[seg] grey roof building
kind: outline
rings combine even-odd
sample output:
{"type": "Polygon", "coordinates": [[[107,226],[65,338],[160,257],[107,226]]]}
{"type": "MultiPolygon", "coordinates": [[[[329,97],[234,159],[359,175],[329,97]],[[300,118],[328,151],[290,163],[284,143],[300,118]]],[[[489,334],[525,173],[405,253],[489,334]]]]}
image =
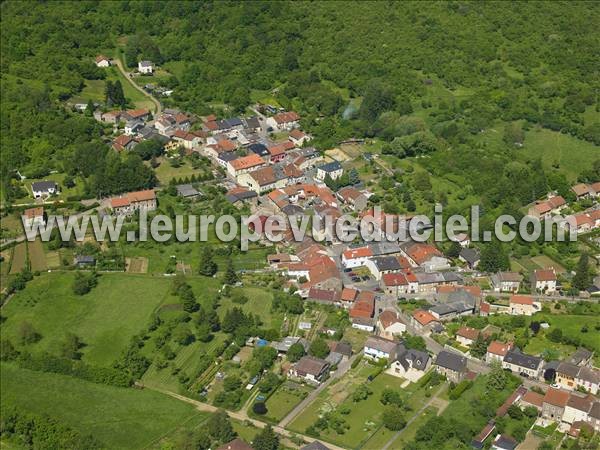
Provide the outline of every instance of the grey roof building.
{"type": "Polygon", "coordinates": [[[532,370],[537,370],[540,366],[543,360],[537,357],[523,353],[516,347],[514,347],[508,351],[503,360],[504,362],[508,363],[532,370]]]}
{"type": "Polygon", "coordinates": [[[465,372],[467,369],[467,358],[456,353],[450,352],[443,349],[437,356],[434,364],[443,368],[451,370],[455,372],[465,372]]]}
{"type": "Polygon", "coordinates": [[[373,261],[380,272],[385,271],[398,271],[402,268],[397,258],[390,256],[383,256],[379,257],[373,258],[373,261]]]}
{"type": "Polygon", "coordinates": [[[181,184],[183,185],[178,185],[176,186],[177,192],[178,195],[185,198],[193,198],[197,197],[201,195],[201,192],[196,189],[190,184],[181,184]]]}

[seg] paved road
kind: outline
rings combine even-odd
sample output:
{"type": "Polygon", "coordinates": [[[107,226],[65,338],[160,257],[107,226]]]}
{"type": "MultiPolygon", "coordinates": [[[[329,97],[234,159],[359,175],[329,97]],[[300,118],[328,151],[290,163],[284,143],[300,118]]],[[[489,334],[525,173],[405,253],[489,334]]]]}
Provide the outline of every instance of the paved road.
{"type": "Polygon", "coordinates": [[[121,60],[118,57],[113,59],[118,69],[122,74],[136,90],[140,91],[143,95],[150,99],[155,106],[155,115],[159,115],[162,110],[162,105],[157,99],[147,92],[142,88],[136,84],[128,72],[124,68],[121,60]]]}
{"type": "MultiPolygon", "coordinates": [[[[278,427],[284,428],[312,403],[321,392],[334,380],[344,375],[351,366],[352,362],[362,353],[362,351],[353,356],[348,360],[339,364],[335,373],[312,392],[301,402],[285,417],[279,422],[278,427]]],[[[326,445],[331,446],[331,443],[326,445]]]]}
{"type": "MultiPolygon", "coordinates": [[[[173,392],[156,388],[146,387],[148,389],[154,390],[170,396],[184,402],[194,405],[198,410],[212,413],[220,409],[212,405],[195,400],[173,392]]],[[[278,425],[273,427],[273,430],[285,438],[285,445],[296,448],[299,447],[288,439],[294,436],[299,436],[309,443],[314,441],[317,439],[298,433],[293,433],[278,425]]],[[[250,417],[243,411],[239,412],[229,411],[226,410],[227,414],[232,418],[241,421],[248,421],[257,427],[262,429],[268,424],[261,421],[250,417]]],[[[336,446],[330,443],[326,443],[327,447],[333,450],[346,450],[341,447],[336,446]]]]}

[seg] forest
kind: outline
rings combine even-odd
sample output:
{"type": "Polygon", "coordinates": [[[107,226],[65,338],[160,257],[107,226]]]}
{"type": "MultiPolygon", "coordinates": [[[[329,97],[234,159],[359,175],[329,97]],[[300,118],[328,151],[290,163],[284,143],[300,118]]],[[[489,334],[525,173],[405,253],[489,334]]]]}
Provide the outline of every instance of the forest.
{"type": "MultiPolygon", "coordinates": [[[[508,194],[520,204],[530,201],[549,188],[564,189],[567,183],[562,170],[540,173],[540,162],[519,153],[526,131],[534,127],[553,130],[600,146],[600,59],[596,57],[600,42],[597,24],[600,20],[600,5],[588,2],[517,2],[509,8],[498,2],[128,2],[85,1],[41,3],[3,2],[2,63],[2,179],[5,197],[10,195],[10,180],[17,168],[33,177],[53,168],[85,177],[87,193],[97,195],[151,185],[157,181],[133,158],[114,159],[101,150],[106,132],[91,119],[63,112],[63,101],[82,90],[86,80],[102,79],[105,74],[92,63],[96,54],[121,52],[129,67],[146,58],[171,69],[168,83],[175,93],[165,103],[198,114],[213,112],[222,115],[240,113],[262,93],[274,93],[279,104],[302,114],[304,128],[315,134],[315,146],[325,149],[348,137],[375,137],[386,143],[382,152],[400,157],[429,156],[423,163],[432,174],[452,174],[470,181],[476,193],[489,199],[493,208],[508,194]],[[96,142],[100,157],[94,174],[77,172],[80,143],[96,142]],[[485,148],[478,134],[498,124],[505,137],[500,148],[485,148]],[[132,168],[144,171],[137,180],[125,183],[115,181],[132,168]],[[443,92],[431,94],[431,85],[441,85],[443,92]]],[[[600,167],[597,163],[578,176],[583,181],[598,179],[600,167]]]]}

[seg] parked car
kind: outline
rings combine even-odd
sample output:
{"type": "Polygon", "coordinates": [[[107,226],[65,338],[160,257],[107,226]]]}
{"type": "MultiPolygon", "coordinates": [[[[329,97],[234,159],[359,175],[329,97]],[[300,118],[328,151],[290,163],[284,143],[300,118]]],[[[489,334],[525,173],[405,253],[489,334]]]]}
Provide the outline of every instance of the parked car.
{"type": "Polygon", "coordinates": [[[345,268],[344,271],[346,273],[352,272],[352,269],[350,268],[345,268]]]}
{"type": "Polygon", "coordinates": [[[360,282],[360,278],[358,277],[353,277],[350,279],[354,282],[360,282]]]}
{"type": "Polygon", "coordinates": [[[365,276],[362,276],[362,280],[365,281],[369,280],[371,278],[367,275],[363,275],[365,276]]]}

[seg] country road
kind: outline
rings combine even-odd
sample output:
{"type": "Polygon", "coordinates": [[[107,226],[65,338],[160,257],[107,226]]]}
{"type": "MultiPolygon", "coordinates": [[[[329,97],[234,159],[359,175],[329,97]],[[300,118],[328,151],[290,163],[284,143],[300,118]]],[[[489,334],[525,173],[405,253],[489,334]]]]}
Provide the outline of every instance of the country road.
{"type": "Polygon", "coordinates": [[[111,61],[114,61],[118,69],[121,73],[129,82],[135,89],[139,91],[145,96],[149,98],[155,106],[155,110],[154,115],[156,116],[160,114],[162,110],[162,105],[158,100],[135,83],[132,78],[129,74],[124,68],[122,62],[119,58],[115,58],[111,61]]]}
{"type": "MultiPolygon", "coordinates": [[[[194,405],[199,411],[210,412],[215,412],[219,410],[219,408],[209,404],[198,401],[170,391],[146,386],[145,388],[157,391],[170,396],[184,402],[194,405]]],[[[302,437],[306,442],[311,443],[317,439],[298,433],[294,433],[287,430],[278,425],[272,427],[274,431],[284,437],[286,441],[286,445],[296,448],[296,444],[289,440],[291,437],[296,436],[302,437]]],[[[229,417],[241,421],[249,421],[255,426],[262,429],[268,424],[261,421],[250,417],[243,411],[237,412],[225,410],[229,417]]],[[[346,449],[327,442],[326,446],[332,450],[344,450],[346,449]]]]}

